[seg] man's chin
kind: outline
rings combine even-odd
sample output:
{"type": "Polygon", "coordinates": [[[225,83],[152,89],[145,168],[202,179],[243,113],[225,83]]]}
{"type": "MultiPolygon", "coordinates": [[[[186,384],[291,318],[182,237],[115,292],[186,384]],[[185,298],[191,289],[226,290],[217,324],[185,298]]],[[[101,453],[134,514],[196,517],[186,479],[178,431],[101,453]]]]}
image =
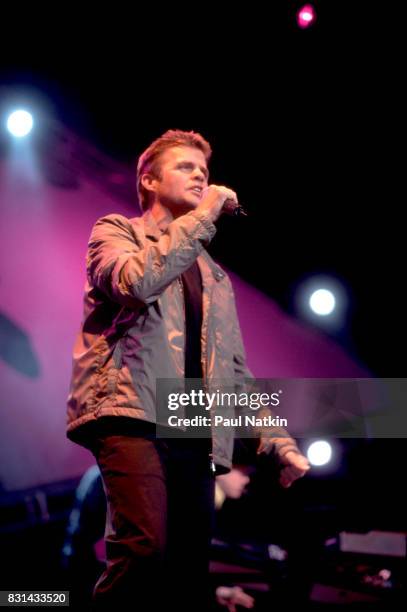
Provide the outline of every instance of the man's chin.
{"type": "Polygon", "coordinates": [[[175,217],[185,214],[194,210],[198,207],[200,201],[196,198],[192,197],[193,198],[180,200],[173,202],[168,202],[164,204],[171,212],[175,217]]]}
{"type": "Polygon", "coordinates": [[[176,209],[184,211],[186,213],[196,209],[199,205],[199,201],[195,198],[191,198],[191,199],[181,201],[176,205],[176,209]]]}
{"type": "Polygon", "coordinates": [[[190,195],[192,196],[184,201],[192,208],[195,208],[200,204],[201,198],[194,195],[190,195]]]}

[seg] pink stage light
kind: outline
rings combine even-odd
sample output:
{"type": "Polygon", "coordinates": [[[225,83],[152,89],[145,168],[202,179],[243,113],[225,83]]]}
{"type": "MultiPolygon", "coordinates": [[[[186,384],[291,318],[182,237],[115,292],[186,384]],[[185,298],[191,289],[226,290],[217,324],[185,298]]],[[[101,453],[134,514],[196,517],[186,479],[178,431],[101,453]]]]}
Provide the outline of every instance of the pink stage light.
{"type": "Polygon", "coordinates": [[[297,13],[297,23],[300,28],[304,29],[310,27],[316,19],[316,13],[314,7],[310,4],[305,4],[297,13]]]}

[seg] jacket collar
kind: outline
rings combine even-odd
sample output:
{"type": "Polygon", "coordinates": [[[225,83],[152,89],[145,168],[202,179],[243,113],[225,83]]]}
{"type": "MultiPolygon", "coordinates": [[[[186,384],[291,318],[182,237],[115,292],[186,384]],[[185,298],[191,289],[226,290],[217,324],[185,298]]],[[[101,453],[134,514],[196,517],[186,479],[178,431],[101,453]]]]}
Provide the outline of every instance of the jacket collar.
{"type": "Polygon", "coordinates": [[[151,210],[147,210],[142,216],[144,224],[146,237],[158,241],[161,235],[165,230],[168,225],[168,217],[163,213],[162,217],[157,218],[152,214],[151,210]]]}

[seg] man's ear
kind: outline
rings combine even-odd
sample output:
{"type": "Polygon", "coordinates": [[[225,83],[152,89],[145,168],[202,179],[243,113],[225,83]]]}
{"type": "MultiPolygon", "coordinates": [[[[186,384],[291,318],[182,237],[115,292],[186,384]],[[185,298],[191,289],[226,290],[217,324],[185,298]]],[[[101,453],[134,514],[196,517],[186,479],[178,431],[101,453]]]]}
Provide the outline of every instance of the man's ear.
{"type": "Polygon", "coordinates": [[[143,188],[147,191],[153,194],[156,190],[157,182],[158,182],[156,176],[155,178],[152,174],[146,173],[141,176],[141,177],[140,181],[143,188]]]}

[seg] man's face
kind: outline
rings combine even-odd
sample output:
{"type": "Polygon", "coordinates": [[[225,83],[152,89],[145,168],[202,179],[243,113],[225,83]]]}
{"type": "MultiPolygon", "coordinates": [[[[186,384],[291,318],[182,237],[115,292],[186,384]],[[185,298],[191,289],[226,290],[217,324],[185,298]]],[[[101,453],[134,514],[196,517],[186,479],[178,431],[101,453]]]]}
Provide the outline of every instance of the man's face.
{"type": "Polygon", "coordinates": [[[174,212],[187,212],[197,207],[201,199],[203,189],[207,187],[208,183],[208,173],[207,164],[203,152],[195,148],[184,146],[168,148],[161,156],[159,161],[160,165],[160,178],[153,181],[156,200],[174,212]]]}

